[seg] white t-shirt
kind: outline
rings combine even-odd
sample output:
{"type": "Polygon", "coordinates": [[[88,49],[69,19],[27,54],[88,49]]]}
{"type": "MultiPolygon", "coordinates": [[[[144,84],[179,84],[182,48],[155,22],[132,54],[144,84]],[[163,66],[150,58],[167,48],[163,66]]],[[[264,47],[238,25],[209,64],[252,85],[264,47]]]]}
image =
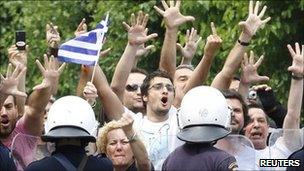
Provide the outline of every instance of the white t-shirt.
{"type": "MultiPolygon", "coordinates": [[[[256,150],[256,156],[257,154],[256,161],[257,165],[259,165],[259,160],[262,159],[287,159],[292,153],[286,146],[283,140],[283,137],[281,137],[277,139],[277,141],[272,146],[268,146],[264,149],[260,150],[256,150]]],[[[260,170],[285,170],[285,168],[283,167],[260,167],[260,170]]]]}
{"type": "Polygon", "coordinates": [[[153,163],[155,170],[161,170],[162,165],[167,156],[179,146],[185,142],[180,141],[176,136],[179,130],[177,122],[177,109],[172,105],[168,113],[169,116],[168,119],[162,122],[153,122],[147,119],[147,117],[141,113],[134,113],[126,108],[125,107],[125,112],[129,113],[133,116],[134,122],[133,126],[139,136],[145,145],[149,156],[150,161],[153,163]]]}

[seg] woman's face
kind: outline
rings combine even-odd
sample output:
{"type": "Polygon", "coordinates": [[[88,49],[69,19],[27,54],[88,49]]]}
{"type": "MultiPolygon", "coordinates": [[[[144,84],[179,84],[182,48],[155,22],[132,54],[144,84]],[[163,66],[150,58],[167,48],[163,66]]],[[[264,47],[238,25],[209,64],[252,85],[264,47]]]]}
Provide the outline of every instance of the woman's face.
{"type": "Polygon", "coordinates": [[[125,134],[122,129],[116,129],[109,131],[107,135],[107,140],[106,153],[108,157],[112,162],[114,167],[117,166],[129,166],[133,161],[133,153],[130,146],[129,142],[125,134]]]}

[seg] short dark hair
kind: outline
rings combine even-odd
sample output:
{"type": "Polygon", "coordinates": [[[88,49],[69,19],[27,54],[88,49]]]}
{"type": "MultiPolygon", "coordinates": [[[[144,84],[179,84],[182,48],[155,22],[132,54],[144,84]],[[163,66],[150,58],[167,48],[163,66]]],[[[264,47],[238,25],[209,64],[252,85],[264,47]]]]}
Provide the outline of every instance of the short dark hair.
{"type": "Polygon", "coordinates": [[[244,100],[240,93],[239,94],[236,90],[230,89],[228,90],[222,90],[222,93],[226,99],[236,99],[241,103],[243,112],[244,124],[244,126],[247,125],[250,119],[248,115],[248,109],[247,105],[244,100]]]}
{"type": "Polygon", "coordinates": [[[133,68],[130,73],[139,73],[147,76],[148,74],[149,73],[145,70],[140,68],[133,68]]]}
{"type": "Polygon", "coordinates": [[[176,69],[177,70],[185,68],[190,70],[193,71],[194,71],[194,67],[191,65],[181,64],[183,65],[179,65],[176,69]]]}
{"type": "Polygon", "coordinates": [[[263,108],[263,106],[258,103],[254,102],[250,102],[248,105],[248,112],[249,110],[249,109],[253,108],[257,108],[263,110],[264,112],[267,124],[269,125],[270,121],[270,119],[263,108]]]}
{"type": "Polygon", "coordinates": [[[161,70],[157,70],[153,72],[147,75],[147,76],[144,80],[142,85],[141,86],[141,90],[142,96],[147,96],[148,94],[148,88],[149,90],[151,80],[156,77],[161,77],[169,79],[173,85],[173,81],[169,74],[165,71],[161,70]]]}

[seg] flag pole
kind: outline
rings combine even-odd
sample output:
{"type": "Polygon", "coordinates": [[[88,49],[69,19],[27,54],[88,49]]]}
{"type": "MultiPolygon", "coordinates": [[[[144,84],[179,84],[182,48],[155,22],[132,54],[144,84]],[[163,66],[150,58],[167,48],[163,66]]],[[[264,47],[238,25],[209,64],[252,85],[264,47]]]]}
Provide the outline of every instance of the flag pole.
{"type": "MultiPolygon", "coordinates": [[[[96,68],[96,67],[98,64],[99,59],[100,55],[100,51],[99,49],[97,56],[98,54],[97,60],[95,62],[92,75],[91,80],[92,84],[94,79],[96,68]]],[[[105,22],[108,23],[109,13],[108,11],[106,17],[105,22]]],[[[105,32],[102,38],[103,40],[104,38],[105,32]]],[[[103,43],[102,43],[101,48],[102,50],[102,47],[103,43]]]]}

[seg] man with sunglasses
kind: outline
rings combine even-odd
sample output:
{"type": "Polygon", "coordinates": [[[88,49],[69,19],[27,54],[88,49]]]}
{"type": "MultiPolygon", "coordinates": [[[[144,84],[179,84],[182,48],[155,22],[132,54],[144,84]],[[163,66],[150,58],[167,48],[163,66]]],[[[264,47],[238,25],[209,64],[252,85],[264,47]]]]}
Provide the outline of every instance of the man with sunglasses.
{"type": "Polygon", "coordinates": [[[146,72],[140,69],[136,68],[137,69],[132,69],[132,70],[128,77],[126,84],[122,101],[125,107],[132,111],[132,112],[137,113],[139,112],[145,114],[145,106],[144,108],[142,97],[140,88],[143,82],[143,81],[146,77],[146,72]]]}

